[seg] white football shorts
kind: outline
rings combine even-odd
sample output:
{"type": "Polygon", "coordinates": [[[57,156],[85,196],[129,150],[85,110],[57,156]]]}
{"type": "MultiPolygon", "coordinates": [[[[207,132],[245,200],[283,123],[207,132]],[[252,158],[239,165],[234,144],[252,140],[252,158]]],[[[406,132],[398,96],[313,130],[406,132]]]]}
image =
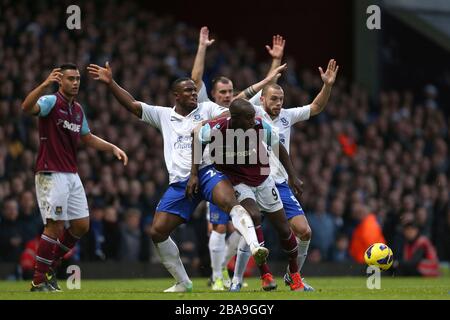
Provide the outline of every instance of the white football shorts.
{"type": "Polygon", "coordinates": [[[256,187],[252,187],[242,183],[233,187],[236,193],[237,200],[240,202],[248,198],[255,200],[260,210],[260,211],[269,213],[278,211],[283,208],[279,192],[275,185],[275,182],[270,175],[261,185],[256,187]]]}
{"type": "Polygon", "coordinates": [[[84,188],[78,174],[74,173],[50,172],[41,172],[36,174],[35,178],[36,192],[39,207],[44,224],[50,219],[56,221],[62,220],[67,221],[84,218],[89,216],[89,212],[87,200],[84,188]]]}

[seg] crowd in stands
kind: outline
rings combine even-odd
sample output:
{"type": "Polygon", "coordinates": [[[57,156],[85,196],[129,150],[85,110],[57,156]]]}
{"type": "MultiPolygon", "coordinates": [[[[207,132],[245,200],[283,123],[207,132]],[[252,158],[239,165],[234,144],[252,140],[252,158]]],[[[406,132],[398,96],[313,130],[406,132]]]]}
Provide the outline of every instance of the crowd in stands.
{"type": "MultiPolygon", "coordinates": [[[[26,94],[43,81],[51,69],[66,61],[75,62],[80,68],[82,79],[78,100],[85,110],[91,131],[124,149],[130,158],[126,168],[112,156],[81,146],[78,155],[79,174],[84,185],[90,207],[91,229],[72,257],[84,261],[114,260],[135,261],[152,261],[153,256],[149,230],[156,205],[167,186],[168,178],[164,165],[162,139],[157,130],[142,123],[118,103],[103,85],[89,79],[85,68],[90,62],[102,65],[109,60],[115,79],[137,99],[156,105],[173,106],[169,88],[172,81],[181,76],[189,76],[197,47],[198,30],[173,19],[138,9],[136,4],[124,2],[100,6],[91,1],[83,6],[82,29],[68,32],[64,22],[53,18],[64,14],[62,7],[39,2],[24,2],[8,6],[3,11],[0,33],[0,262],[19,262],[31,247],[26,245],[41,233],[42,223],[35,199],[34,168],[39,140],[36,118],[24,115],[21,110],[21,103],[26,94]]],[[[314,119],[298,124],[291,139],[291,157],[305,186],[301,201],[312,229],[312,238],[308,263],[327,261],[345,262],[358,261],[358,253],[351,249],[362,239],[353,237],[356,228],[369,217],[380,226],[385,240],[397,255],[401,254],[404,243],[403,226],[413,221],[419,225],[420,233],[429,238],[436,248],[440,260],[450,261],[449,142],[449,117],[442,111],[449,106],[440,105],[439,91],[410,92],[384,91],[372,100],[359,85],[350,82],[341,74],[333,88],[332,96],[324,112],[314,119]]],[[[218,36],[216,43],[208,49],[205,74],[206,85],[214,76],[224,75],[233,80],[236,89],[243,89],[263,78],[269,68],[270,60],[257,61],[255,52],[264,48],[251,48],[243,38],[233,42],[221,41],[218,36]]],[[[287,39],[286,59],[289,68],[279,81],[285,92],[285,108],[309,104],[322,86],[317,66],[302,66],[289,55],[289,39],[287,39]]],[[[205,216],[201,213],[175,234],[184,261],[198,268],[207,257],[206,225],[205,216]]],[[[270,226],[266,226],[266,243],[272,251],[271,259],[283,258],[270,226]]]]}

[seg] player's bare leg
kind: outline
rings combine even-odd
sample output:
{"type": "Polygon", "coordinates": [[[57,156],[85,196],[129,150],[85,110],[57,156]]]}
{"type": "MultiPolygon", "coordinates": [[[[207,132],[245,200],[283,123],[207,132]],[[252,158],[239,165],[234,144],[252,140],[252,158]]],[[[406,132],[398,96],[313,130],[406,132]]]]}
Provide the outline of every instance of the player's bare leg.
{"type": "Polygon", "coordinates": [[[223,212],[229,212],[232,219],[233,225],[245,239],[245,240],[249,246],[255,261],[260,264],[264,263],[268,255],[268,250],[260,245],[257,236],[254,221],[255,217],[238,202],[235,196],[234,190],[231,184],[228,180],[222,180],[213,188],[213,201],[223,212]]]}
{"type": "Polygon", "coordinates": [[[58,290],[51,285],[48,278],[51,280],[51,267],[53,263],[55,254],[55,249],[58,244],[57,240],[64,230],[64,221],[56,221],[48,219],[40,239],[36,257],[35,269],[31,286],[31,291],[54,291],[58,290]]]}
{"type": "Polygon", "coordinates": [[[164,292],[192,292],[192,283],[188,276],[180,257],[179,251],[177,246],[170,237],[170,235],[177,227],[185,222],[184,219],[176,215],[165,212],[156,212],[151,228],[151,236],[156,248],[156,250],[164,266],[175,279],[176,280],[176,284],[170,288],[165,290],[164,292]]]}
{"type": "Polygon", "coordinates": [[[267,213],[266,216],[274,227],[278,234],[282,248],[287,253],[288,257],[288,274],[290,277],[290,284],[291,290],[297,291],[304,290],[304,286],[299,272],[298,261],[298,249],[297,240],[294,233],[291,229],[289,225],[285,214],[284,209],[282,209],[271,213],[267,213]]]}

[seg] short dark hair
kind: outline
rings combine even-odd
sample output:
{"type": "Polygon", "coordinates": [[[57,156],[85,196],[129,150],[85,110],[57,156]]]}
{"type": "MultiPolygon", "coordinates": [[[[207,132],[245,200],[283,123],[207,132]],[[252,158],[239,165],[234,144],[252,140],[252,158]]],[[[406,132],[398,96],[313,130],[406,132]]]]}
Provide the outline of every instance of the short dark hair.
{"type": "Polygon", "coordinates": [[[252,104],[247,100],[242,98],[237,98],[232,101],[229,108],[230,112],[234,113],[237,112],[241,112],[243,109],[248,108],[253,108],[252,104]]]}
{"type": "Polygon", "coordinates": [[[228,78],[224,76],[217,76],[219,77],[215,77],[212,81],[212,89],[214,90],[216,87],[217,83],[228,84],[233,82],[228,78]]]}
{"type": "Polygon", "coordinates": [[[68,70],[78,70],[78,68],[76,64],[72,63],[64,63],[59,66],[59,69],[60,67],[61,71],[68,70]]]}
{"type": "Polygon", "coordinates": [[[182,77],[178,78],[174,81],[173,82],[171,86],[171,91],[174,92],[177,90],[178,86],[181,82],[188,81],[194,81],[191,78],[187,77],[182,77]]]}
{"type": "Polygon", "coordinates": [[[264,96],[270,87],[271,88],[272,88],[276,90],[283,90],[281,86],[275,83],[271,83],[267,84],[267,85],[263,87],[261,95],[264,96]]]}

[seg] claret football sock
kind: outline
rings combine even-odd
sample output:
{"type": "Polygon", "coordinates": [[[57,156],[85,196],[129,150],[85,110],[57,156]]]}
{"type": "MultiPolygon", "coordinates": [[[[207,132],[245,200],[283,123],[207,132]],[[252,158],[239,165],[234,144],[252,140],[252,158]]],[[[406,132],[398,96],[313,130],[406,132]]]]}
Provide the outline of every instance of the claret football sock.
{"type": "Polygon", "coordinates": [[[35,266],[35,271],[33,277],[33,284],[37,285],[45,281],[46,281],[46,275],[49,271],[54,259],[54,248],[58,245],[56,240],[44,234],[42,234],[39,242],[39,246],[37,252],[35,266]]]}
{"type": "Polygon", "coordinates": [[[291,231],[289,238],[285,239],[281,239],[281,245],[283,249],[287,254],[288,256],[289,266],[289,270],[292,274],[298,272],[298,260],[297,262],[298,255],[298,251],[297,240],[293,232],[291,231]]]}

